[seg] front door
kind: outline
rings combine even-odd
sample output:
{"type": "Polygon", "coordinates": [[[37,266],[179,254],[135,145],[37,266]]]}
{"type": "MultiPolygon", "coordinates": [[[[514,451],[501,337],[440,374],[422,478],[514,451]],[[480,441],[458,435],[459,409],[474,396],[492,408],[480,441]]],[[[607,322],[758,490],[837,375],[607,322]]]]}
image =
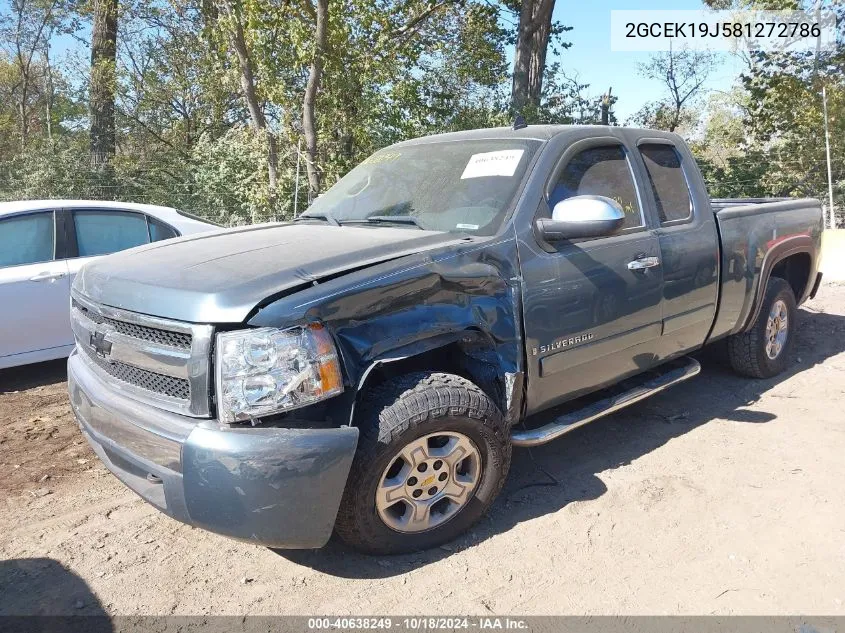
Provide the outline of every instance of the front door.
{"type": "Polygon", "coordinates": [[[572,145],[567,149],[541,211],[547,213],[560,199],[587,194],[600,195],[616,200],[625,211],[626,221],[621,231],[611,237],[562,241],[546,246],[522,239],[519,244],[523,283],[523,303],[527,353],[529,414],[649,368],[655,363],[661,332],[661,305],[663,282],[658,238],[651,228],[636,186],[627,149],[616,139],[589,139],[572,145]]]}

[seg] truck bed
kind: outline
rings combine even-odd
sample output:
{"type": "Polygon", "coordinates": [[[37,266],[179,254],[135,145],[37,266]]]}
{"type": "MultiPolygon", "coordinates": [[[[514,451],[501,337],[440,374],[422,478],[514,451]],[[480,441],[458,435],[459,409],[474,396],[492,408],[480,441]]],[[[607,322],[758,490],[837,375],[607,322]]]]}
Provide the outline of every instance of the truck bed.
{"type": "Polygon", "coordinates": [[[758,296],[763,290],[760,283],[769,277],[775,259],[780,259],[811,244],[810,254],[804,253],[788,261],[789,269],[777,272],[792,284],[799,304],[805,301],[812,289],[812,283],[806,282],[818,267],[823,221],[821,204],[817,199],[749,198],[745,199],[712,199],[711,204],[717,219],[721,251],[719,310],[710,337],[711,341],[746,329],[755,318],[754,307],[759,305],[758,296]]]}

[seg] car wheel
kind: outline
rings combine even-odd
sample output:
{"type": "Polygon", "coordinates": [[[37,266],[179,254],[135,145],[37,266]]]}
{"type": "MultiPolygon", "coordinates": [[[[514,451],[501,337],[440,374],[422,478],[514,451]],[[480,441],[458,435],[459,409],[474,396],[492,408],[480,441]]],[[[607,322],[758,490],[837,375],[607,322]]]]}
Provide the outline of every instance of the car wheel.
{"type": "Polygon", "coordinates": [[[511,448],[508,428],[498,408],[480,388],[462,377],[444,373],[414,373],[383,383],[365,396],[357,419],[360,429],[359,443],[336,521],[336,532],[348,544],[364,552],[376,554],[397,554],[430,548],[454,539],[481,518],[501,490],[510,466],[511,448]]]}
{"type": "Polygon", "coordinates": [[[788,364],[797,324],[797,310],[796,301],[791,287],[784,279],[774,277],[769,280],[760,313],[749,331],[728,337],[728,350],[730,362],[734,370],[742,375],[759,378],[766,378],[774,376],[785,370],[788,364]]]}

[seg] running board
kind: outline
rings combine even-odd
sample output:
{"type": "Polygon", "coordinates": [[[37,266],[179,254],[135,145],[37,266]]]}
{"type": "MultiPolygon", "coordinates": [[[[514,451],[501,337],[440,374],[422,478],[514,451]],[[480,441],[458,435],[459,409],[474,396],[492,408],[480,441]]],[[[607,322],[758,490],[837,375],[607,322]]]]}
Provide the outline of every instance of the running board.
{"type": "Polygon", "coordinates": [[[671,386],[696,376],[701,370],[700,364],[693,358],[683,357],[685,364],[671,369],[655,377],[651,377],[641,384],[620,394],[608,397],[588,405],[581,409],[564,414],[548,424],[535,429],[523,430],[512,433],[512,442],[514,446],[527,447],[545,444],[583,425],[645,399],[662,391],[671,386]]]}

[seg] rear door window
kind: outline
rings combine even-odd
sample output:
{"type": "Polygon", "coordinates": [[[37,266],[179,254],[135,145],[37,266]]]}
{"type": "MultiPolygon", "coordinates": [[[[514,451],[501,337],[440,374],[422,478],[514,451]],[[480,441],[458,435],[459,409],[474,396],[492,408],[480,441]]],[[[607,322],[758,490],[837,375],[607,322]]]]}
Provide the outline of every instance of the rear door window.
{"type": "Polygon", "coordinates": [[[687,220],[692,217],[692,202],[688,185],[682,166],[681,157],[673,146],[665,144],[642,144],[639,149],[645,165],[656,204],[659,219],[661,224],[687,220]]]}
{"type": "Polygon", "coordinates": [[[77,241],[78,257],[88,257],[108,254],[149,243],[150,237],[146,218],[143,214],[115,211],[95,211],[73,211],[73,218],[77,241]]]}
{"type": "Polygon", "coordinates": [[[55,247],[55,225],[53,212],[49,211],[7,218],[0,220],[0,267],[14,266],[52,261],[54,257],[55,247]]]}

